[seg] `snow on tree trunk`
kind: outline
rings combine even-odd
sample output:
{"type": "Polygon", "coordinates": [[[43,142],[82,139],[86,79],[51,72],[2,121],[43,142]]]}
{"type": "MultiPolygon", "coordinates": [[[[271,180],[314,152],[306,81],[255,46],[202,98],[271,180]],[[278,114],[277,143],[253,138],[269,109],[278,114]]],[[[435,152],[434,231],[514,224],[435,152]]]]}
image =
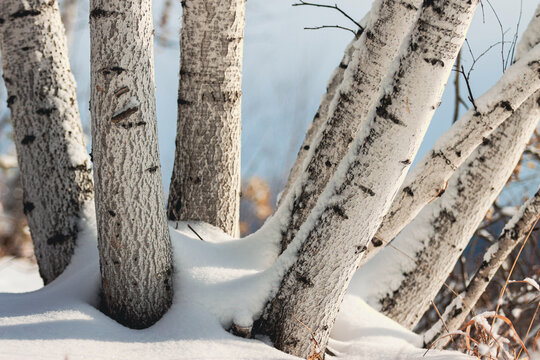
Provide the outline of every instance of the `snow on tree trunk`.
{"type": "Polygon", "coordinates": [[[356,44],[357,48],[354,52],[349,65],[343,75],[343,79],[327,111],[329,119],[324,119],[307,155],[302,168],[302,173],[281,205],[286,213],[286,222],[283,226],[282,251],[287,247],[309,215],[332,176],[365,122],[369,111],[377,99],[381,82],[398,52],[400,46],[416,19],[421,0],[379,0],[374,2],[371,10],[368,24],[356,44]]]}
{"type": "Polygon", "coordinates": [[[391,244],[408,254],[412,259],[389,247],[386,248],[359,270],[361,274],[372,274],[361,280],[367,284],[374,280],[374,269],[380,269],[385,273],[384,277],[377,277],[377,291],[365,297],[368,302],[399,323],[410,329],[414,328],[425,312],[448,276],[482,219],[510,176],[534,130],[538,119],[538,110],[534,111],[534,116],[526,116],[526,111],[520,108],[515,116],[503,123],[471,156],[458,170],[450,180],[448,188],[440,198],[424,208],[414,221],[409,224],[391,244]]]}
{"type": "Polygon", "coordinates": [[[475,101],[477,108],[472,108],[442,136],[438,140],[432,149],[417,166],[412,169],[394,200],[391,208],[376,235],[369,245],[365,255],[361,262],[361,266],[371,259],[409,223],[422,209],[427,204],[443,194],[450,178],[457,168],[461,166],[478,145],[498,126],[505,120],[530,96],[540,87],[540,78],[537,73],[540,66],[540,46],[537,46],[521,60],[509,68],[495,86],[475,101]]]}
{"type": "Polygon", "coordinates": [[[241,79],[245,6],[245,0],[186,0],[182,2],[183,13],[182,18],[181,41],[180,81],[178,97],[178,127],[175,160],[171,182],[168,204],[168,216],[170,220],[193,220],[204,221],[220,228],[232,236],[237,236],[239,231],[240,185],[241,104],[241,79]]]}
{"type": "Polygon", "coordinates": [[[13,122],[14,137],[24,193],[24,211],[27,216],[40,273],[46,285],[55,279],[69,263],[77,240],[79,215],[85,205],[93,200],[93,186],[90,161],[85,147],[76,98],[75,82],[70,69],[63,27],[57,2],[48,0],[1,0],[0,5],[0,40],[4,79],[8,92],[8,104],[13,122]]]}
{"type": "MultiPolygon", "coordinates": [[[[536,126],[540,112],[539,91],[528,99],[475,150],[453,175],[446,190],[442,196],[424,208],[420,213],[397,237],[391,244],[408,254],[410,258],[392,248],[387,247],[359,270],[359,280],[367,284],[377,280],[377,286],[366,291],[365,297],[368,302],[408,328],[413,328],[427,309],[456,263],[460,255],[487,211],[507,181],[520,157],[536,126]],[[384,275],[379,274],[377,269],[384,269],[384,275]]],[[[522,47],[516,54],[517,66],[522,60],[537,69],[531,76],[539,77],[540,61],[531,61],[531,56],[538,56],[538,45],[530,53],[523,54],[527,49],[522,47]]],[[[529,43],[537,45],[540,41],[540,32],[535,32],[536,24],[540,22],[540,18],[534,17],[523,38],[535,38],[529,43]]],[[[526,91],[522,84],[530,84],[524,80],[519,80],[514,91],[507,90],[509,95],[516,91],[526,91]]],[[[499,91],[489,91],[484,97],[494,93],[499,91]]]]}
{"type": "Polygon", "coordinates": [[[91,0],[90,6],[91,62],[91,109],[96,191],[96,213],[104,306],[104,310],[119,322],[133,328],[144,328],[156,322],[169,307],[172,299],[172,263],[171,246],[164,206],[157,136],[157,127],[155,110],[153,50],[153,32],[151,0],[136,1],[91,0]]]}
{"type": "MultiPolygon", "coordinates": [[[[517,245],[524,241],[532,228],[540,216],[540,190],[520,208],[520,210],[510,221],[503,230],[497,242],[490,246],[479,268],[463,293],[460,298],[455,298],[447,308],[442,316],[445,323],[443,328],[443,324],[440,319],[424,336],[424,340],[426,344],[430,344],[437,339],[447,331],[453,332],[458,330],[466,319],[472,308],[484,293],[490,281],[512,252],[517,245]]],[[[446,341],[440,341],[436,343],[437,348],[442,348],[451,338],[445,337],[446,341]]],[[[534,112],[536,120],[540,116],[540,112],[537,105],[534,112]]],[[[531,116],[524,112],[523,116],[531,116]]],[[[540,99],[540,93],[536,96],[540,99]]]]}
{"type": "Polygon", "coordinates": [[[477,1],[464,0],[454,1],[437,0],[424,3],[418,22],[404,44],[401,55],[394,61],[389,74],[383,82],[378,100],[368,116],[366,123],[306,222],[282,256],[284,275],[276,293],[266,306],[261,317],[254,325],[254,332],[268,336],[277,348],[297,356],[308,356],[313,348],[309,334],[303,324],[311,329],[323,352],[348,284],[359,262],[360,254],[377,229],[404,177],[418,148],[432,116],[438,105],[453,63],[465,38],[477,1]]]}

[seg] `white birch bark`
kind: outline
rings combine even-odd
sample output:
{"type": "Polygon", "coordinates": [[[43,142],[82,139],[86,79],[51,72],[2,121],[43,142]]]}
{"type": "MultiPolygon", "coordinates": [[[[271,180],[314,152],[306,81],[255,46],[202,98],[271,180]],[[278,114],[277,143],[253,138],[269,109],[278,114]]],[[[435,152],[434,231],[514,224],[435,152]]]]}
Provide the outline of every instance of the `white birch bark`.
{"type": "Polygon", "coordinates": [[[412,221],[425,205],[442,195],[446,188],[448,180],[474,150],[492,131],[504,121],[530,96],[540,87],[540,78],[537,73],[540,59],[540,47],[536,47],[520,61],[512,65],[505,73],[495,86],[475,101],[477,109],[471,109],[438,140],[432,149],[411,171],[393,202],[392,206],[376,235],[369,245],[361,265],[368,261],[400,232],[406,225],[412,221]]]}
{"type": "Polygon", "coordinates": [[[387,73],[389,67],[396,56],[401,45],[417,17],[420,0],[379,0],[374,2],[371,10],[368,24],[358,41],[350,63],[328,109],[328,118],[320,128],[306,157],[302,173],[281,205],[287,213],[287,222],[283,227],[282,251],[287,247],[311,212],[315,205],[319,196],[324,190],[349,148],[351,143],[357,136],[377,98],[382,80],[387,73]]]}
{"type": "MultiPolygon", "coordinates": [[[[459,329],[466,319],[471,310],[475,305],[485,291],[492,278],[507,259],[517,245],[524,241],[540,215],[540,189],[532,198],[527,201],[505,226],[497,242],[491,245],[487,251],[479,268],[463,293],[450,304],[445,310],[442,316],[444,323],[440,320],[424,335],[424,343],[431,344],[448,331],[453,332],[459,329]]],[[[443,340],[439,341],[435,344],[437,348],[443,348],[450,339],[447,337],[443,340]]],[[[540,111],[535,111],[536,115],[540,115],[540,111]]]]}
{"type": "MultiPolygon", "coordinates": [[[[358,281],[368,284],[376,282],[377,286],[373,286],[365,292],[364,297],[368,302],[408,328],[413,328],[427,309],[456,263],[458,258],[491,205],[511,174],[535,128],[540,114],[540,90],[531,96],[476,149],[453,175],[449,182],[448,188],[441,197],[424,208],[420,213],[397,237],[392,243],[394,247],[405,252],[409,257],[388,246],[358,271],[358,281]]],[[[526,32],[525,38],[536,37],[530,43],[534,45],[540,43],[540,32],[534,32],[535,27],[540,18],[534,17],[526,32]]],[[[522,54],[528,49],[521,47],[516,56],[517,61],[532,54],[522,54]]],[[[536,68],[540,70],[540,64],[536,62],[536,68]]],[[[538,52],[537,45],[533,50],[538,52]]],[[[539,74],[537,69],[535,76],[539,74]]]]}
{"type": "Polygon", "coordinates": [[[239,230],[241,115],[241,80],[245,7],[245,0],[187,0],[181,2],[183,7],[181,37],[180,83],[178,97],[178,127],[175,160],[170,188],[168,204],[168,216],[170,220],[193,220],[204,221],[220,228],[232,236],[237,236],[239,230]]]}
{"type": "Polygon", "coordinates": [[[76,99],[75,82],[70,69],[64,33],[57,2],[48,0],[1,0],[0,5],[0,40],[4,79],[8,92],[8,104],[13,122],[14,137],[24,192],[24,211],[27,216],[41,276],[46,284],[55,279],[68,265],[77,240],[79,215],[85,205],[93,200],[93,186],[90,161],[85,147],[76,99]]]}
{"type": "Polygon", "coordinates": [[[170,238],[165,214],[157,137],[157,127],[155,110],[153,50],[153,32],[151,0],[91,0],[90,6],[91,62],[91,109],[96,191],[96,212],[104,307],[106,312],[119,322],[133,328],[141,328],[149,326],[159,319],[168,308],[172,299],[172,262],[170,238]]]}
{"type": "Polygon", "coordinates": [[[317,205],[295,239],[281,257],[285,273],[277,292],[267,305],[261,317],[254,325],[255,332],[269,336],[275,347],[297,356],[308,356],[313,346],[301,322],[311,329],[323,352],[346,289],[360,259],[359,255],[380,224],[384,213],[388,210],[392,198],[402,182],[440,99],[453,63],[465,38],[477,1],[461,0],[436,0],[424,3],[419,20],[403,46],[401,55],[395,60],[379,94],[377,105],[369,114],[366,124],[319,200],[317,205]]]}

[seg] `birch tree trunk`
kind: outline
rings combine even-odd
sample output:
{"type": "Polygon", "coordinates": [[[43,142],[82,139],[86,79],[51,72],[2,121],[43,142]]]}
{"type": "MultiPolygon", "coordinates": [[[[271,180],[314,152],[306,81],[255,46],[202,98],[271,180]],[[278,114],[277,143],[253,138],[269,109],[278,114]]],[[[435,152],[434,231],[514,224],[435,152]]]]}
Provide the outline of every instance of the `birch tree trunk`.
{"type": "Polygon", "coordinates": [[[73,253],[79,231],[78,224],[80,214],[84,206],[93,200],[93,186],[90,163],[84,142],[76,98],[75,83],[70,69],[64,33],[57,2],[48,0],[2,0],[0,4],[0,40],[4,79],[8,92],[8,104],[13,122],[14,137],[24,193],[24,211],[27,216],[41,276],[46,284],[55,279],[67,266],[73,253]]]}
{"type": "MultiPolygon", "coordinates": [[[[453,175],[446,190],[442,196],[424,208],[420,213],[398,236],[391,244],[408,254],[410,258],[392,248],[386,248],[359,270],[359,280],[367,284],[377,280],[376,291],[366,292],[365,297],[369,303],[406,327],[413,329],[427,309],[451,271],[487,211],[509,178],[534,130],[540,116],[540,90],[531,96],[474,151],[453,175]],[[379,276],[376,269],[384,269],[385,276],[379,276]]],[[[516,65],[523,61],[534,70],[532,76],[538,77],[540,68],[538,45],[530,53],[522,54],[529,49],[522,46],[516,54],[516,65]]],[[[540,18],[534,17],[523,38],[533,45],[540,43],[540,32],[535,31],[540,18]]],[[[517,80],[515,86],[518,90],[506,92],[510,95],[517,91],[524,91],[522,81],[517,80]]]]}
{"type": "Polygon", "coordinates": [[[477,1],[464,0],[454,1],[436,0],[424,3],[417,23],[404,45],[402,54],[395,60],[387,77],[383,82],[378,100],[368,116],[366,124],[319,200],[316,207],[300,230],[298,235],[281,257],[280,267],[285,272],[277,291],[254,326],[256,333],[267,335],[277,348],[297,356],[310,355],[313,345],[303,324],[312,330],[323,352],[341,302],[364,247],[374,234],[390,204],[392,198],[402,182],[440,99],[453,63],[465,38],[477,1]]]}
{"type": "Polygon", "coordinates": [[[404,228],[407,224],[411,222],[424,206],[443,194],[450,178],[457,168],[461,166],[478,145],[498,126],[505,120],[512,115],[515,110],[540,87],[540,78],[537,73],[540,60],[540,46],[537,46],[521,60],[511,66],[497,83],[487,92],[475,101],[477,108],[470,110],[444,134],[437,141],[432,149],[407,176],[380,228],[370,243],[361,264],[362,265],[372,258],[404,228]]]}
{"type": "Polygon", "coordinates": [[[172,299],[172,262],[170,238],[164,208],[156,125],[153,60],[153,30],[151,0],[129,0],[125,1],[91,0],[90,6],[91,62],[91,109],[96,191],[96,210],[104,308],[116,321],[133,328],[145,328],[156,322],[169,307],[172,299]]]}
{"type": "MultiPolygon", "coordinates": [[[[491,245],[486,253],[480,266],[464,292],[454,299],[446,309],[442,317],[444,325],[440,319],[424,336],[424,343],[430,344],[448,331],[451,332],[457,331],[465,321],[469,313],[485,291],[490,281],[517,245],[524,241],[532,228],[540,216],[540,189],[536,194],[523,205],[520,210],[509,222],[503,230],[497,242],[491,245]]],[[[446,341],[441,341],[436,344],[438,348],[442,348],[451,339],[446,337],[446,341]]],[[[536,110],[536,116],[540,115],[540,111],[536,110]]]]}
{"type": "Polygon", "coordinates": [[[241,115],[241,80],[245,7],[245,0],[187,0],[182,2],[181,56],[180,81],[178,97],[178,127],[174,168],[171,181],[168,204],[168,216],[170,220],[193,220],[204,221],[220,228],[232,236],[237,236],[239,231],[241,115]]]}
{"type": "Polygon", "coordinates": [[[344,78],[327,110],[328,118],[320,128],[306,157],[302,175],[298,178],[282,205],[285,209],[287,222],[283,226],[282,251],[288,246],[314,207],[320,194],[322,193],[365,121],[369,111],[377,98],[381,82],[397,53],[402,42],[416,19],[421,0],[378,0],[373,3],[368,24],[357,43],[358,47],[355,51],[349,65],[344,73],[344,78]]]}

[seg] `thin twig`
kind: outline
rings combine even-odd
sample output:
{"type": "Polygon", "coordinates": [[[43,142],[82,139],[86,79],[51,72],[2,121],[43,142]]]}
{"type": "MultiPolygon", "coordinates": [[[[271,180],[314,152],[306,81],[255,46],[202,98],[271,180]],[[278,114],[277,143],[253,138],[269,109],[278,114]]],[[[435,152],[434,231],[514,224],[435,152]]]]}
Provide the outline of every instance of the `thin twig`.
{"type": "Polygon", "coordinates": [[[309,27],[304,27],[305,30],[317,30],[327,28],[335,28],[349,31],[353,33],[356,37],[357,33],[355,31],[349,28],[338,25],[321,25],[323,26],[309,27]]]}
{"type": "Polygon", "coordinates": [[[205,241],[188,223],[187,225],[187,226],[200,240],[205,241]]]}
{"type": "Polygon", "coordinates": [[[474,100],[474,99],[470,85],[468,76],[465,76],[464,67],[462,66],[461,70],[465,80],[469,95],[468,97],[472,104],[476,112],[478,109],[474,100]]]}
{"type": "Polygon", "coordinates": [[[355,20],[344,11],[335,4],[334,6],[323,4],[321,4],[311,3],[300,0],[300,1],[301,2],[292,4],[292,6],[312,6],[317,7],[328,8],[336,10],[346,17],[348,19],[351,21],[362,31],[364,30],[363,26],[359,25],[361,24],[355,20]]]}

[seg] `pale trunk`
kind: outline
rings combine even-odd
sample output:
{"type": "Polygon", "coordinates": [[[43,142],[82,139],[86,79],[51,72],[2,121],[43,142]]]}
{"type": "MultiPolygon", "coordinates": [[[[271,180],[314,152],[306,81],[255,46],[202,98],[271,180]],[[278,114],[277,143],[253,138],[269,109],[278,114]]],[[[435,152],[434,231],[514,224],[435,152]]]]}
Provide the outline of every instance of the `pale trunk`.
{"type": "Polygon", "coordinates": [[[443,194],[447,186],[449,179],[475,149],[480,144],[530,96],[540,87],[540,77],[538,73],[540,66],[540,46],[537,46],[521,60],[511,66],[497,83],[487,92],[475,101],[478,109],[471,109],[442,136],[437,141],[432,149],[411,171],[407,176],[391,207],[375,237],[370,243],[361,264],[362,265],[370,259],[390,241],[409,223],[415,218],[425,205],[443,194]]]}
{"type": "Polygon", "coordinates": [[[67,266],[73,253],[77,238],[79,217],[84,206],[93,200],[93,186],[90,161],[84,142],[76,98],[75,82],[70,69],[64,33],[57,2],[48,0],[1,0],[0,5],[0,40],[4,79],[8,92],[8,105],[11,109],[14,137],[24,193],[24,211],[27,216],[41,276],[46,284],[55,279],[67,266]]]}
{"type": "Polygon", "coordinates": [[[178,127],[175,158],[168,203],[168,219],[173,220],[191,220],[204,221],[220,228],[232,236],[237,236],[239,229],[241,117],[241,81],[245,4],[244,0],[187,0],[182,2],[183,10],[181,36],[180,82],[178,96],[178,127]]]}
{"type": "Polygon", "coordinates": [[[135,328],[147,327],[157,321],[168,308],[172,299],[172,275],[173,271],[170,239],[164,207],[156,125],[153,61],[153,32],[151,0],[129,0],[125,1],[91,0],[90,6],[91,62],[91,109],[96,191],[96,211],[104,306],[104,310],[120,323],[135,328]]]}
{"type": "MultiPolygon", "coordinates": [[[[453,332],[458,330],[464,322],[474,306],[485,291],[490,281],[499,269],[508,258],[517,245],[523,242],[527,237],[540,216],[540,189],[536,194],[523,205],[520,210],[510,221],[503,230],[497,242],[490,246],[479,268],[463,293],[459,297],[455,298],[447,308],[442,316],[444,323],[440,320],[425,334],[424,338],[425,344],[430,344],[448,331],[453,332]]],[[[441,340],[436,343],[437,347],[442,348],[451,338],[445,337],[446,340],[441,340]]],[[[537,108],[536,114],[538,119],[540,112],[537,108]]]]}
{"type": "Polygon", "coordinates": [[[416,19],[421,0],[379,0],[374,2],[371,10],[368,24],[360,38],[354,45],[358,47],[354,52],[349,65],[343,75],[343,79],[328,109],[328,120],[324,119],[307,155],[302,168],[302,173],[281,205],[282,211],[286,213],[286,223],[283,227],[282,252],[294,238],[300,227],[305,221],[348,150],[352,141],[358,136],[359,131],[365,123],[369,111],[377,98],[382,80],[386,74],[390,65],[396,56],[400,46],[416,19]]]}
{"type": "Polygon", "coordinates": [[[343,297],[360,258],[360,254],[377,229],[403,179],[418,148],[432,116],[439,102],[453,63],[463,42],[477,2],[468,0],[450,1],[441,0],[427,3],[422,8],[419,20],[403,46],[401,56],[395,60],[387,77],[383,82],[382,89],[375,107],[368,116],[364,127],[319,200],[309,219],[304,223],[297,236],[281,257],[284,274],[277,292],[267,305],[261,317],[255,324],[255,332],[269,336],[277,348],[297,356],[310,355],[313,345],[303,324],[312,330],[323,352],[343,297]]]}

